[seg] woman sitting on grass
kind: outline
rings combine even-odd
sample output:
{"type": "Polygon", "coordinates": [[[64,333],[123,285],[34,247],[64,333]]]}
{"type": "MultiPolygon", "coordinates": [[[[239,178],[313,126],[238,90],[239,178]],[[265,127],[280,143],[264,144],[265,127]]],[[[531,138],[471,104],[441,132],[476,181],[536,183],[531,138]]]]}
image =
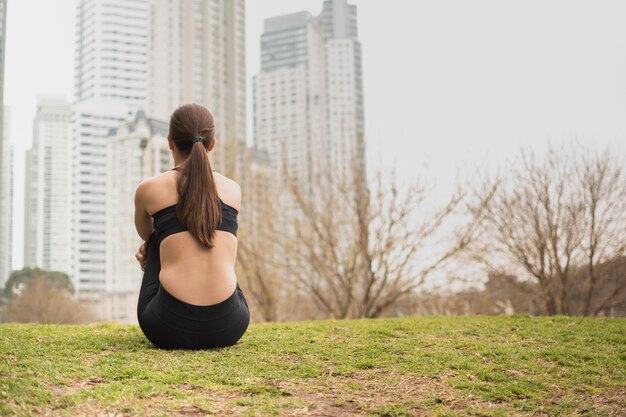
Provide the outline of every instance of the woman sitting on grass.
{"type": "Polygon", "coordinates": [[[208,109],[196,103],[180,106],[171,116],[167,140],[173,156],[175,167],[171,170],[142,181],[135,191],[135,226],[140,237],[145,241],[136,254],[144,273],[140,291],[137,312],[139,324],[146,337],[157,347],[167,349],[204,349],[234,345],[242,336],[248,327],[250,316],[247,302],[237,281],[234,269],[237,251],[237,217],[241,202],[241,190],[236,182],[212,170],[208,154],[216,145],[214,119],[208,109]]]}

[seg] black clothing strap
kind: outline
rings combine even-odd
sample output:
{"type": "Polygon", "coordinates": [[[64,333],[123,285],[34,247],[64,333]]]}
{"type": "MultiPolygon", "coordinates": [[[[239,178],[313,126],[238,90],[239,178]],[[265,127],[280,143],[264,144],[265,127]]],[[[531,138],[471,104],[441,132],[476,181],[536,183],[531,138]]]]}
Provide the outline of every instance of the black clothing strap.
{"type": "MultiPolygon", "coordinates": [[[[176,205],[172,205],[164,208],[158,211],[153,214],[155,232],[159,243],[169,235],[189,230],[181,224],[176,214],[176,205]]],[[[237,218],[238,214],[238,210],[231,206],[225,203],[220,199],[221,212],[222,218],[216,229],[228,232],[236,236],[238,228],[237,218]]]]}

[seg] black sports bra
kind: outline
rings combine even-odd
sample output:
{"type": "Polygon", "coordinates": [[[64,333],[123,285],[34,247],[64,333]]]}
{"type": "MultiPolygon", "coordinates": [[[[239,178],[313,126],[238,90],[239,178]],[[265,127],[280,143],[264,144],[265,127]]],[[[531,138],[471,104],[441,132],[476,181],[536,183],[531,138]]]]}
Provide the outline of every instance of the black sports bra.
{"type": "MultiPolygon", "coordinates": [[[[159,243],[169,235],[179,232],[187,231],[187,228],[181,225],[176,214],[176,205],[171,205],[156,212],[152,215],[154,222],[154,229],[159,243]]],[[[220,199],[222,218],[216,229],[229,232],[236,236],[238,227],[237,220],[238,210],[231,206],[226,204],[220,199]]]]}
{"type": "MultiPolygon", "coordinates": [[[[168,235],[189,230],[180,223],[176,215],[176,204],[175,204],[159,210],[152,215],[154,222],[154,229],[159,245],[168,235]]],[[[236,236],[238,227],[237,220],[238,210],[224,202],[218,197],[220,202],[222,218],[216,229],[229,232],[236,236]]]]}

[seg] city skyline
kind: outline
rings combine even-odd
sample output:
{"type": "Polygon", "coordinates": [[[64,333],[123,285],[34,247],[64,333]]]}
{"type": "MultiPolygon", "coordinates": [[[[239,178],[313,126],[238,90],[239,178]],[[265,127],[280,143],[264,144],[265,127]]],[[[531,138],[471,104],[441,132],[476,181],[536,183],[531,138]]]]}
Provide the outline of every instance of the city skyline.
{"type": "MultiPolygon", "coordinates": [[[[600,2],[591,7],[582,2],[526,3],[524,7],[487,2],[465,5],[458,1],[452,9],[415,2],[411,6],[399,1],[387,3],[383,13],[382,6],[355,0],[359,13],[360,37],[364,45],[365,115],[369,159],[375,162],[380,154],[388,162],[397,156],[397,166],[405,177],[412,175],[416,164],[430,166],[437,180],[444,181],[454,176],[446,173],[465,163],[467,170],[482,163],[489,155],[493,162],[510,155],[522,144],[542,148],[548,138],[558,141],[570,141],[577,135],[582,144],[608,144],[618,151],[623,151],[626,128],[622,115],[626,113],[626,62],[623,41],[626,37],[617,18],[625,8],[618,2],[600,2]],[[392,40],[396,48],[387,47],[392,40]]],[[[24,11],[36,5],[45,17],[55,13],[46,7],[62,10],[63,5],[46,6],[43,1],[9,4],[8,34],[7,93],[5,103],[13,106],[12,137],[18,158],[30,141],[28,127],[33,122],[35,93],[55,92],[66,76],[59,76],[58,63],[47,55],[45,39],[30,39],[24,11]],[[37,59],[46,63],[55,83],[41,76],[37,59]],[[12,10],[21,13],[22,19],[12,20],[12,10]],[[30,97],[26,106],[20,96],[30,97]],[[35,43],[40,48],[28,48],[35,43]]],[[[248,2],[247,44],[256,44],[263,18],[303,10],[317,14],[323,5],[321,1],[291,1],[288,6],[275,1],[248,2]]],[[[68,44],[66,48],[73,49],[72,38],[64,37],[62,27],[72,24],[61,17],[40,22],[51,30],[50,41],[68,44]]],[[[248,89],[259,56],[258,45],[249,45],[247,76],[248,89]]],[[[16,173],[24,169],[16,165],[16,173]]],[[[15,225],[24,224],[14,218],[15,225]]],[[[58,46],[54,52],[63,54],[58,46]]]]}

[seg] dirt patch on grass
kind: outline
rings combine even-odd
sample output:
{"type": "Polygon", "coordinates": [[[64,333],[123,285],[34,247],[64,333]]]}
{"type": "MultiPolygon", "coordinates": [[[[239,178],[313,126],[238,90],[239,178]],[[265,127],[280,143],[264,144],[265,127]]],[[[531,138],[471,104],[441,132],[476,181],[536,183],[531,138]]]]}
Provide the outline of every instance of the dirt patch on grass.
{"type": "Polygon", "coordinates": [[[91,377],[83,380],[77,380],[70,383],[66,385],[48,384],[47,387],[50,392],[54,395],[70,395],[85,389],[107,382],[101,378],[95,377],[91,377]]]}
{"type": "MultiPolygon", "coordinates": [[[[235,400],[244,396],[241,392],[230,390],[219,391],[183,385],[175,387],[176,391],[189,392],[189,399],[183,399],[162,393],[146,396],[139,396],[123,400],[119,405],[105,405],[99,400],[95,398],[89,398],[82,401],[78,404],[66,406],[62,405],[39,407],[34,410],[27,410],[34,415],[48,417],[68,416],[77,417],[129,417],[166,415],[170,417],[230,416],[238,415],[235,400]],[[203,396],[202,401],[194,401],[203,396]]],[[[66,395],[83,387],[87,387],[91,384],[88,380],[73,385],[67,389],[62,388],[57,392],[62,392],[66,395]]]]}
{"type": "Polygon", "coordinates": [[[625,409],[626,411],[626,386],[608,389],[600,394],[594,394],[589,397],[593,414],[597,413],[601,411],[606,411],[606,415],[613,416],[623,415],[625,409]]]}
{"type": "MultiPolygon", "coordinates": [[[[445,381],[440,378],[419,377],[375,370],[368,370],[347,376],[329,376],[325,378],[311,381],[271,381],[267,383],[291,395],[304,399],[308,406],[298,409],[286,410],[284,415],[293,416],[299,415],[318,416],[343,416],[366,415],[370,414],[374,411],[388,407],[396,407],[400,410],[398,415],[408,414],[413,415],[418,415],[431,408],[433,404],[443,404],[452,405],[457,401],[452,393],[452,389],[445,381]]],[[[463,403],[462,410],[468,404],[463,403]]]]}
{"type": "MultiPolygon", "coordinates": [[[[94,416],[119,417],[167,415],[173,417],[224,416],[239,416],[250,412],[263,415],[266,406],[285,416],[362,416],[366,415],[409,416],[432,415],[439,409],[461,415],[491,415],[495,409],[505,410],[510,416],[545,416],[549,414],[543,407],[558,406],[559,399],[573,394],[559,386],[550,386],[552,400],[547,400],[545,404],[538,404],[527,411],[516,410],[511,403],[486,400],[470,393],[464,393],[454,388],[451,379],[457,375],[451,370],[432,377],[417,376],[376,369],[366,369],[347,375],[334,374],[331,368],[320,378],[304,378],[293,380],[258,380],[254,384],[230,389],[215,389],[187,384],[169,386],[183,395],[175,397],[162,393],[158,393],[130,398],[122,404],[106,407],[96,399],[90,398],[78,404],[52,407],[27,411],[44,416],[94,416]]],[[[617,387],[595,394],[577,394],[581,404],[568,412],[578,414],[618,416],[626,406],[626,387],[617,387]]],[[[97,378],[76,381],[68,385],[50,385],[51,392],[62,397],[106,382],[97,378]]]]}

